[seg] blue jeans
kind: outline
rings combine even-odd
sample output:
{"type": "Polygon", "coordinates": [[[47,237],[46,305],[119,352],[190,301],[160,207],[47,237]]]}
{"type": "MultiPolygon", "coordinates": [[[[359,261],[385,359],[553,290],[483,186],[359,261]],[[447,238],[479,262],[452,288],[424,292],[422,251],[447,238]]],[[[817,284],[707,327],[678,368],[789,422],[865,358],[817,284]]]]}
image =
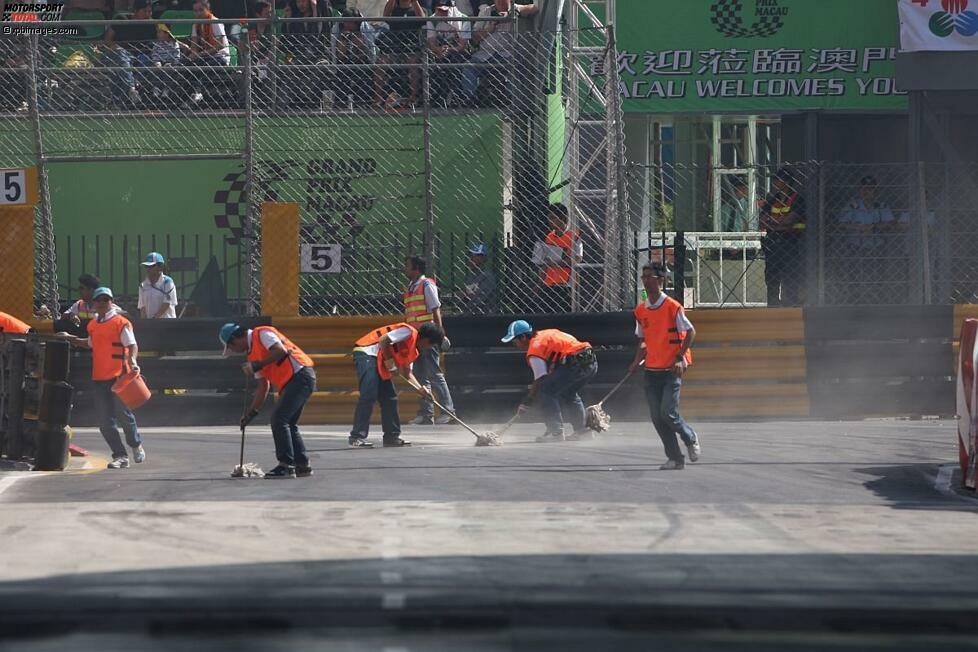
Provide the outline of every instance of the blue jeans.
{"type": "Polygon", "coordinates": [[[277,459],[282,466],[309,466],[309,460],[306,453],[306,449],[297,425],[305,405],[316,388],[316,377],[312,368],[304,367],[287,383],[281,391],[275,408],[271,417],[271,424],[277,459]]]}
{"type": "Polygon", "coordinates": [[[132,448],[140,446],[142,441],[133,412],[126,407],[112,391],[114,380],[94,381],[94,399],[99,420],[101,434],[110,448],[113,458],[129,457],[121,438],[118,425],[120,421],[126,437],[126,443],[132,448]]]}
{"type": "Polygon", "coordinates": [[[697,441],[697,435],[679,414],[680,395],[682,380],[670,371],[653,371],[645,370],[645,392],[653,424],[664,446],[665,452],[669,459],[678,462],[684,462],[685,459],[677,440],[677,434],[687,446],[697,441]]]}
{"type": "Polygon", "coordinates": [[[598,368],[596,361],[586,365],[571,365],[567,364],[557,365],[553,371],[545,377],[541,384],[538,396],[538,401],[543,412],[548,434],[563,434],[563,417],[561,407],[562,401],[570,404],[569,418],[575,432],[585,431],[585,409],[578,391],[596,376],[598,368]]]}
{"type": "Polygon", "coordinates": [[[111,72],[111,89],[113,101],[118,105],[130,105],[129,95],[130,91],[135,88],[135,78],[132,70],[132,66],[146,66],[151,64],[147,55],[138,55],[134,56],[124,48],[109,48],[103,56],[103,61],[106,66],[122,69],[111,72]]]}
{"type": "MultiPolygon", "coordinates": [[[[418,382],[433,391],[440,404],[449,412],[454,413],[455,411],[452,398],[445,377],[440,368],[440,349],[433,347],[425,351],[422,351],[414,364],[413,372],[418,382]]],[[[429,398],[422,398],[417,416],[428,417],[434,417],[434,402],[429,398]]]]}
{"type": "Polygon", "coordinates": [[[360,350],[353,354],[358,379],[359,397],[355,410],[353,427],[350,434],[350,439],[367,439],[374,404],[379,401],[381,409],[382,426],[384,438],[392,440],[399,438],[402,429],[399,420],[397,391],[391,379],[384,380],[380,377],[377,367],[377,357],[368,355],[360,350]]]}

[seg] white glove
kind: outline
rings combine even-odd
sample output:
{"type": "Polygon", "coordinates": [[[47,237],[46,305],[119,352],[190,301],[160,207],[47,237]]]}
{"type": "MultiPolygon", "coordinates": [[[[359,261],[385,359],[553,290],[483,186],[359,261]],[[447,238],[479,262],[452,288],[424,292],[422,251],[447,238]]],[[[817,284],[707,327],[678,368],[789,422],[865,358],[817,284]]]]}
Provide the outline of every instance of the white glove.
{"type": "Polygon", "coordinates": [[[397,366],[394,360],[385,360],[384,363],[385,368],[390,372],[393,373],[397,370],[397,366]]]}

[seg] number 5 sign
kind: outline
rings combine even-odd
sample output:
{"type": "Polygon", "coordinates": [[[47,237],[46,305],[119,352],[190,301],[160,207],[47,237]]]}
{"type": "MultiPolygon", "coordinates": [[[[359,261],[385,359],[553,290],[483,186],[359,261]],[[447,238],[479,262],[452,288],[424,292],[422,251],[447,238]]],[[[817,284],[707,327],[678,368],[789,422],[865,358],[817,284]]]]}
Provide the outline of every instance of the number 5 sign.
{"type": "Polygon", "coordinates": [[[341,273],[342,246],[337,244],[301,244],[300,271],[304,273],[341,273]]]}
{"type": "Polygon", "coordinates": [[[36,204],[37,192],[37,183],[35,168],[17,169],[6,169],[0,168],[0,206],[32,206],[36,204]]]}

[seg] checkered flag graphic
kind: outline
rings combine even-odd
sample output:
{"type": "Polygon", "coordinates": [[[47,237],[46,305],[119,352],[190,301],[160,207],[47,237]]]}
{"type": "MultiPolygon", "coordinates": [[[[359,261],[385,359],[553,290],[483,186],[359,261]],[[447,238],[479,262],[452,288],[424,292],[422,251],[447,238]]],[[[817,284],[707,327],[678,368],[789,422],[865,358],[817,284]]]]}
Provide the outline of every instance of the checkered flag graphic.
{"type": "Polygon", "coordinates": [[[228,243],[233,245],[241,243],[244,235],[243,219],[246,214],[244,191],[246,185],[245,176],[245,170],[229,174],[224,177],[224,181],[228,184],[224,189],[216,191],[214,195],[214,202],[223,213],[214,214],[215,224],[218,228],[230,230],[232,237],[228,238],[228,243]]]}
{"type": "Polygon", "coordinates": [[[743,0],[717,0],[711,7],[711,22],[722,35],[733,38],[754,37],[770,37],[777,33],[783,25],[782,21],[780,16],[767,16],[763,17],[748,28],[744,26],[744,22],[741,16],[743,9],[743,0]]]}

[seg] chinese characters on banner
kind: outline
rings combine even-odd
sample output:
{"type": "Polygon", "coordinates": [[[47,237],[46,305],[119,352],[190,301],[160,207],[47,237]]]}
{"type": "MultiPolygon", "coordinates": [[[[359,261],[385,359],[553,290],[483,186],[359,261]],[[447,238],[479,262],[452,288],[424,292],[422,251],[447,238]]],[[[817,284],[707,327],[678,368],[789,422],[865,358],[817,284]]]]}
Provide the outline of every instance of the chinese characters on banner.
{"type": "Polygon", "coordinates": [[[810,109],[902,109],[907,101],[894,82],[894,61],[896,54],[896,19],[893,0],[819,0],[750,0],[676,3],[664,12],[659,4],[634,1],[617,4],[620,91],[626,110],[655,112],[776,111],[810,109]]]}

